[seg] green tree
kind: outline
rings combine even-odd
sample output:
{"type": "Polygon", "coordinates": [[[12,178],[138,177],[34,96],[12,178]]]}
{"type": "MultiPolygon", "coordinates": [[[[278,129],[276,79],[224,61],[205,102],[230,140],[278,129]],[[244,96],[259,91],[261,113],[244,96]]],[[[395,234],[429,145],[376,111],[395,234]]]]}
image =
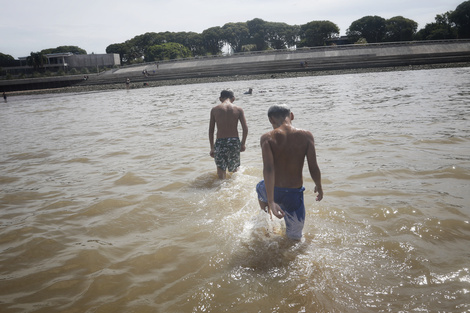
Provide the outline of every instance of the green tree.
{"type": "Polygon", "coordinates": [[[189,48],[193,55],[201,55],[205,54],[205,50],[203,42],[203,38],[201,34],[194,32],[187,32],[186,35],[185,41],[183,44],[188,48],[189,48]]]}
{"type": "Polygon", "coordinates": [[[418,23],[410,19],[405,18],[401,16],[397,16],[386,20],[386,28],[385,41],[412,41],[417,31],[418,23]]]}
{"type": "Polygon", "coordinates": [[[181,44],[177,43],[169,42],[171,43],[164,43],[160,45],[155,45],[148,48],[147,51],[146,61],[150,62],[159,60],[172,59],[182,58],[186,58],[191,56],[191,51],[186,47],[181,44]]]}
{"type": "Polygon", "coordinates": [[[41,52],[32,52],[31,51],[30,56],[27,57],[27,64],[33,67],[34,71],[39,71],[44,69],[44,65],[47,64],[47,57],[41,52]]]}
{"type": "Polygon", "coordinates": [[[157,33],[153,32],[148,32],[144,34],[136,36],[126,42],[113,44],[106,48],[106,53],[119,53],[122,64],[130,64],[144,61],[149,61],[153,59],[154,49],[149,53],[150,48],[157,45],[162,45],[168,43],[177,43],[182,45],[189,49],[193,53],[204,53],[205,50],[203,44],[202,35],[194,32],[167,32],[169,31],[157,33]]]}
{"type": "Polygon", "coordinates": [[[210,54],[215,55],[220,54],[224,43],[223,37],[223,32],[221,28],[222,27],[215,26],[217,27],[212,27],[203,31],[202,34],[202,38],[204,43],[204,47],[208,53],[212,53],[210,54]]]}
{"type": "MultiPolygon", "coordinates": [[[[141,63],[143,62],[144,55],[142,49],[142,47],[138,46],[130,45],[129,43],[129,51],[127,55],[127,62],[128,64],[141,63]]],[[[128,43],[127,40],[126,43],[128,43]]]]}
{"type": "Polygon", "coordinates": [[[449,20],[449,15],[450,17],[451,12],[447,12],[441,15],[436,15],[434,23],[430,23],[426,24],[424,28],[419,31],[416,35],[416,40],[432,40],[453,39],[457,39],[457,31],[454,24],[449,20]]]}
{"type": "Polygon", "coordinates": [[[0,67],[7,67],[16,66],[18,62],[10,55],[5,55],[7,54],[0,53],[0,67]]]}
{"type": "Polygon", "coordinates": [[[254,19],[246,22],[250,33],[250,43],[255,44],[256,46],[256,50],[259,51],[265,50],[269,47],[268,46],[266,38],[266,22],[260,18],[256,18],[254,19]]]}
{"type": "Polygon", "coordinates": [[[146,33],[141,35],[135,36],[132,40],[133,45],[136,46],[140,47],[143,52],[147,47],[149,47],[155,45],[161,44],[165,42],[165,36],[159,33],[152,32],[148,32],[146,33]]]}
{"type": "Polygon", "coordinates": [[[300,32],[300,26],[298,25],[291,25],[286,31],[286,43],[287,47],[293,47],[297,45],[300,32]]]}
{"type": "Polygon", "coordinates": [[[129,46],[128,57],[128,62],[132,62],[139,59],[143,59],[146,53],[148,47],[159,44],[166,42],[159,40],[157,33],[152,32],[148,32],[141,35],[136,36],[127,42],[129,46]]]}
{"type": "Polygon", "coordinates": [[[119,54],[120,58],[120,63],[123,64],[127,64],[129,60],[128,57],[130,49],[129,50],[129,45],[125,43],[116,43],[109,45],[106,49],[106,53],[114,53],[119,54]]]}
{"type": "Polygon", "coordinates": [[[384,18],[377,16],[365,16],[360,19],[353,22],[350,26],[346,32],[349,38],[350,38],[355,42],[361,37],[366,39],[368,43],[374,43],[381,42],[384,40],[386,32],[386,21],[384,18]]]}
{"type": "Polygon", "coordinates": [[[294,31],[298,29],[285,23],[271,22],[264,22],[264,29],[266,44],[270,47],[274,49],[284,49],[290,46],[294,46],[295,38],[299,35],[294,31]]]}
{"type": "Polygon", "coordinates": [[[228,44],[235,53],[242,51],[242,46],[249,42],[249,37],[250,33],[246,22],[241,22],[237,23],[226,23],[222,28],[224,41],[228,44]]]}
{"type": "Polygon", "coordinates": [[[200,53],[204,51],[203,46],[203,42],[201,34],[200,34],[193,32],[178,32],[176,33],[169,33],[166,39],[166,42],[173,42],[178,43],[184,46],[194,53],[200,53]]]}
{"type": "Polygon", "coordinates": [[[339,36],[339,27],[331,21],[312,21],[308,23],[300,26],[300,40],[299,47],[305,47],[322,46],[326,44],[326,40],[339,36]]]}
{"type": "Polygon", "coordinates": [[[459,38],[470,38],[470,0],[469,1],[465,1],[458,5],[456,9],[451,13],[449,17],[450,21],[454,23],[457,29],[457,33],[459,38]]]}
{"type": "Polygon", "coordinates": [[[83,49],[78,47],[79,46],[60,46],[58,47],[41,50],[41,53],[45,54],[62,53],[67,53],[82,54],[86,55],[87,54],[86,50],[83,49]]]}

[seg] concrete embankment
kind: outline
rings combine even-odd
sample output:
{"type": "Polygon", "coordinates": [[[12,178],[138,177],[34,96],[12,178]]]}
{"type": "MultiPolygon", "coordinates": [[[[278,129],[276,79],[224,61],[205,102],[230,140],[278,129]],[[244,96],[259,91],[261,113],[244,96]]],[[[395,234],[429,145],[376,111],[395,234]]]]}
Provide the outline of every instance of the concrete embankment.
{"type": "MultiPolygon", "coordinates": [[[[282,73],[309,72],[392,67],[415,66],[449,63],[470,62],[470,40],[455,40],[451,41],[411,42],[380,44],[357,45],[317,47],[292,51],[288,50],[278,50],[267,52],[256,52],[226,56],[207,57],[140,64],[135,66],[129,66],[108,71],[99,75],[89,75],[89,79],[85,81],[81,76],[76,81],[68,80],[68,84],[82,87],[111,84],[123,84],[128,77],[133,83],[145,83],[178,80],[186,80],[215,77],[233,77],[238,76],[267,74],[276,75],[282,73]]],[[[0,81],[0,88],[9,87],[3,82],[9,82],[10,90],[24,90],[28,83],[22,84],[17,80],[17,85],[22,85],[20,89],[15,89],[15,81],[0,81]]],[[[55,78],[59,82],[64,83],[65,78],[55,78]]]]}
{"type": "Polygon", "coordinates": [[[0,91],[4,92],[27,90],[34,90],[54,88],[58,88],[71,86],[83,81],[83,76],[74,75],[72,76],[59,76],[36,78],[15,79],[7,80],[0,80],[0,91]]]}

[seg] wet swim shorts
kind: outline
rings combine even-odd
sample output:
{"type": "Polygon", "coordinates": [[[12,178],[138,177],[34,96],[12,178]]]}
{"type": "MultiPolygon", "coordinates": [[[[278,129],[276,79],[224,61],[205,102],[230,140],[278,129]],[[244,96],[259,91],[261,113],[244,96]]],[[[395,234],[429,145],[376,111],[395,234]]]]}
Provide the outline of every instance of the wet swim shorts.
{"type": "MultiPolygon", "coordinates": [[[[286,224],[286,234],[288,238],[299,240],[302,236],[302,231],[304,226],[305,216],[305,210],[303,194],[305,187],[297,188],[284,188],[274,187],[274,200],[281,208],[285,213],[284,219],[286,224]]],[[[267,194],[264,179],[257,184],[256,189],[259,200],[267,203],[267,194]]]]}
{"type": "Polygon", "coordinates": [[[214,158],[216,165],[221,169],[226,171],[227,167],[229,172],[234,172],[240,165],[240,153],[241,145],[240,141],[238,137],[234,137],[230,138],[218,138],[215,143],[214,150],[214,158]]]}

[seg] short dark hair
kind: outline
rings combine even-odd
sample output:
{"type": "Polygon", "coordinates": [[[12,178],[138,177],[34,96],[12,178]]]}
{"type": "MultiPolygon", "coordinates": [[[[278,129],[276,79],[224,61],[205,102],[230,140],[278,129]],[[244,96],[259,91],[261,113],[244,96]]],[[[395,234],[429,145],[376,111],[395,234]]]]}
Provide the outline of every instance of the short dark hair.
{"type": "Polygon", "coordinates": [[[283,119],[289,116],[291,111],[290,112],[290,108],[286,105],[274,105],[270,107],[268,111],[268,117],[272,117],[276,119],[283,119]]]}
{"type": "Polygon", "coordinates": [[[225,99],[228,98],[233,98],[234,96],[234,95],[233,91],[227,90],[223,90],[220,95],[220,97],[225,99]]]}

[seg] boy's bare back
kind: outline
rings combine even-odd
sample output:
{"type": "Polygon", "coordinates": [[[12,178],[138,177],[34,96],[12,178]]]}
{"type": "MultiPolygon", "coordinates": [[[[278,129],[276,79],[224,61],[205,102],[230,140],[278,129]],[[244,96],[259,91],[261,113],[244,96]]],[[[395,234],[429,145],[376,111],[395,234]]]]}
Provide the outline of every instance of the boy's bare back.
{"type": "Polygon", "coordinates": [[[310,162],[308,167],[317,165],[311,163],[313,159],[316,164],[313,135],[307,131],[295,128],[291,125],[283,125],[271,131],[262,136],[261,141],[262,149],[272,156],[272,163],[274,167],[275,179],[275,186],[283,188],[299,188],[303,186],[303,178],[302,174],[305,158],[310,162]]]}
{"type": "Polygon", "coordinates": [[[237,137],[239,136],[237,127],[240,120],[242,127],[247,124],[246,122],[243,109],[235,105],[233,105],[229,99],[228,99],[220,104],[212,108],[211,113],[211,124],[215,124],[217,127],[217,133],[216,138],[226,138],[237,137]]]}

